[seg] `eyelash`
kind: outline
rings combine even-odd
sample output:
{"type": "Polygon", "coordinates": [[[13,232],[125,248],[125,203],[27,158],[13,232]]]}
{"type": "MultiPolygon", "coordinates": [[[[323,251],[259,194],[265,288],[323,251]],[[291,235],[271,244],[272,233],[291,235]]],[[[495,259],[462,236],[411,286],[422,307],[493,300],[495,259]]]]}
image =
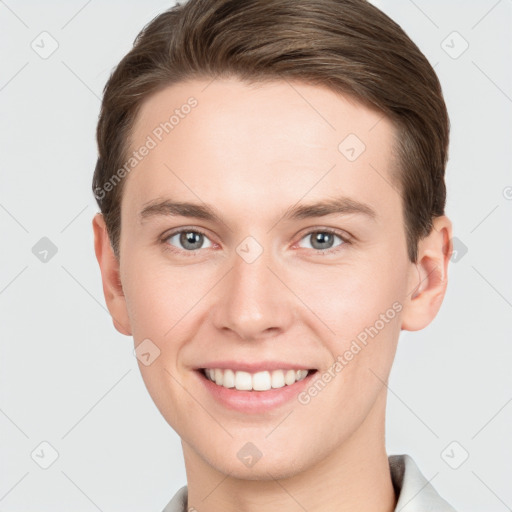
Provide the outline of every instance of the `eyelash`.
{"type": "MultiPolygon", "coordinates": [[[[183,254],[187,257],[194,257],[200,254],[199,253],[200,249],[189,251],[179,249],[167,243],[168,239],[177,234],[180,234],[186,232],[191,232],[203,235],[204,237],[209,238],[205,232],[199,229],[181,228],[181,229],[164,234],[160,240],[163,245],[164,249],[176,254],[183,254]]],[[[352,243],[350,237],[343,232],[341,232],[332,228],[319,228],[307,232],[301,237],[299,241],[306,237],[316,233],[326,233],[338,236],[343,242],[343,243],[333,248],[323,250],[315,249],[310,249],[315,254],[320,254],[324,255],[338,252],[344,245],[352,243]]]]}

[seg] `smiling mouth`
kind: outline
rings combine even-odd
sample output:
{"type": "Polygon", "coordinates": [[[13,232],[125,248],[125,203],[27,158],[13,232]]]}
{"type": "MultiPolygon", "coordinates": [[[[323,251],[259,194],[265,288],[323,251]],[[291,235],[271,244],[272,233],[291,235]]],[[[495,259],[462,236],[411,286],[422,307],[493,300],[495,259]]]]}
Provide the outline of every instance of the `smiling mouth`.
{"type": "Polygon", "coordinates": [[[205,378],[219,386],[224,388],[241,391],[258,391],[260,392],[292,386],[317,372],[317,369],[303,370],[295,370],[291,369],[287,370],[259,371],[261,372],[251,373],[243,371],[236,371],[228,369],[210,368],[201,368],[196,370],[205,378]]]}

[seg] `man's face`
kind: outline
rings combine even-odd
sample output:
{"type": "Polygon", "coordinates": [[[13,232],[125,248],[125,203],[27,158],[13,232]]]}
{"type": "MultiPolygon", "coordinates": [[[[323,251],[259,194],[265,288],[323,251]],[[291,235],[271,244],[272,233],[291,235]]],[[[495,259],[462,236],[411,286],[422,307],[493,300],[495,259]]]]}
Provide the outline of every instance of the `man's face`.
{"type": "MultiPolygon", "coordinates": [[[[353,433],[383,428],[385,385],[401,328],[400,307],[411,291],[412,264],[408,261],[401,198],[391,183],[394,126],[382,115],[319,87],[282,81],[252,87],[234,79],[183,83],[164,89],[145,102],[135,123],[131,149],[138,149],[151,136],[157,143],[126,178],[121,209],[120,272],[130,330],[136,346],[148,338],[161,351],[150,365],[138,363],[148,390],[166,420],[201,459],[225,473],[246,478],[279,477],[312,465],[348,444],[353,433]],[[295,367],[318,370],[283,404],[250,412],[220,403],[206,385],[198,368],[211,367],[213,362],[230,360],[236,362],[284,361],[295,367]],[[208,207],[218,218],[172,215],[170,210],[146,208],[164,200],[208,207]],[[326,214],[320,209],[293,215],[294,208],[344,199],[365,205],[366,213],[350,210],[326,214]],[[160,141],[153,135],[156,128],[193,96],[198,102],[160,141]],[[252,468],[242,462],[243,447],[250,441],[263,456],[252,468]],[[331,370],[317,393],[309,389],[331,370]]],[[[263,395],[265,391],[237,391],[263,395]]]]}

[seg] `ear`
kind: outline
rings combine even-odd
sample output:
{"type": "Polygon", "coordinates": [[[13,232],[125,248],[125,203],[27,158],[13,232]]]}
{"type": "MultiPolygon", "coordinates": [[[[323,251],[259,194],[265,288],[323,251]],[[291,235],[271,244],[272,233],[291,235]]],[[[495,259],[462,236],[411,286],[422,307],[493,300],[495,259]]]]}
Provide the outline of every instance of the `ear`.
{"type": "Polygon", "coordinates": [[[120,333],[128,336],[132,334],[124,295],[120,278],[119,266],[119,262],[115,256],[112,248],[103,216],[101,213],[97,213],[93,219],[94,243],[95,253],[101,272],[105,300],[113,321],[114,326],[120,333]]]}
{"type": "Polygon", "coordinates": [[[405,300],[402,316],[402,329],[410,331],[422,330],[436,317],[442,303],[447,287],[447,269],[453,251],[452,236],[452,223],[445,215],[434,218],[433,227],[430,234],[419,242],[417,263],[411,263],[408,282],[408,287],[409,294],[405,300]]]}

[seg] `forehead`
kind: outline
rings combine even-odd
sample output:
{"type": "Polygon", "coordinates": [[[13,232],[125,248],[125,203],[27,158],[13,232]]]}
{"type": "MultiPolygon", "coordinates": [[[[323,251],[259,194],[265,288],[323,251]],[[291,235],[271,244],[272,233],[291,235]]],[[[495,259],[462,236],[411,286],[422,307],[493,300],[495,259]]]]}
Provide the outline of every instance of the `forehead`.
{"type": "Polygon", "coordinates": [[[137,151],[144,146],[150,147],[129,174],[124,192],[129,202],[140,207],[159,196],[215,203],[221,201],[226,208],[236,207],[241,215],[254,216],[256,206],[287,207],[306,197],[310,200],[344,194],[384,208],[399,200],[390,177],[395,130],[391,122],[378,111],[367,107],[349,97],[340,95],[328,89],[299,82],[279,81],[251,84],[233,78],[182,82],[166,88],[148,98],[142,105],[133,127],[130,152],[137,151]]]}

